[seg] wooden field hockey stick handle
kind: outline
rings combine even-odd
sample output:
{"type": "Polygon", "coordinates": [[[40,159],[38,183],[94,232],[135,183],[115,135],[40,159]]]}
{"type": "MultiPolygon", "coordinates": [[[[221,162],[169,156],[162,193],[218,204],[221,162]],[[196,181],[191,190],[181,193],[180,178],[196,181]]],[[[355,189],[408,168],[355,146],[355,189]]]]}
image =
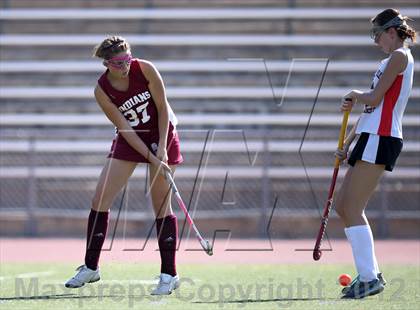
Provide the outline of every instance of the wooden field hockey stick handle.
{"type": "MultiPolygon", "coordinates": [[[[350,113],[350,111],[345,111],[343,115],[343,117],[340,131],[338,143],[338,149],[342,149],[343,147],[345,137],[347,128],[348,121],[350,113]]],[[[336,156],[334,168],[338,168],[339,167],[340,161],[336,156]]]]}

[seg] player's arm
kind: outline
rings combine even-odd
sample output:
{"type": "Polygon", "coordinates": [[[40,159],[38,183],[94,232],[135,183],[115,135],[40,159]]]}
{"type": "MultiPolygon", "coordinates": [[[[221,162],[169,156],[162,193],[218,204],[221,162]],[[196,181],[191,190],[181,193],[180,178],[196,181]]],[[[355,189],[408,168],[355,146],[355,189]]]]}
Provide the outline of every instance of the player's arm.
{"type": "Polygon", "coordinates": [[[158,71],[152,63],[145,61],[141,61],[141,68],[146,78],[149,82],[149,88],[157,109],[158,113],[159,141],[157,153],[157,157],[163,161],[167,162],[167,153],[166,149],[169,124],[169,114],[168,103],[165,89],[162,77],[161,76],[158,71]]]}
{"type": "Polygon", "coordinates": [[[353,126],[352,128],[345,138],[344,142],[343,143],[343,148],[341,149],[337,149],[335,153],[335,156],[341,161],[347,158],[349,149],[356,136],[356,131],[358,123],[359,123],[360,117],[359,118],[353,126]]]}
{"type": "Polygon", "coordinates": [[[360,118],[360,116],[357,121],[355,123],[350,131],[345,138],[344,142],[342,143],[348,148],[354,140],[356,136],[356,131],[360,118]]]}
{"type": "Polygon", "coordinates": [[[365,92],[354,90],[344,96],[344,98],[351,98],[352,100],[350,104],[352,106],[357,102],[368,105],[372,107],[377,107],[381,102],[385,94],[394,82],[396,78],[400,73],[404,71],[407,65],[408,60],[406,54],[401,51],[394,51],[391,55],[390,59],[384,71],[375,88],[371,91],[365,92]]]}
{"type": "MultiPolygon", "coordinates": [[[[96,100],[99,105],[107,117],[118,129],[121,134],[125,139],[132,147],[146,158],[148,159],[150,163],[154,165],[159,165],[163,163],[155,156],[149,150],[145,144],[137,134],[131,127],[128,122],[117,108],[111,101],[99,85],[97,85],[94,92],[96,100]]],[[[164,168],[170,171],[170,168],[164,163],[164,168]]]]}

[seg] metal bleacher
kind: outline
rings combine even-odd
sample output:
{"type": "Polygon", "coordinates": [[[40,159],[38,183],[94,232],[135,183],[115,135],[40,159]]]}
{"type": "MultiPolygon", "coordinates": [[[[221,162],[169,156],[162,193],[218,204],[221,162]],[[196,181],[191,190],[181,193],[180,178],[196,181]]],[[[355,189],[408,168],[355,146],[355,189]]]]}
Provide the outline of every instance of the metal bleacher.
{"type": "MultiPolygon", "coordinates": [[[[185,162],[175,173],[183,194],[193,207],[198,218],[212,217],[217,212],[227,217],[237,215],[252,217],[256,214],[269,214],[274,196],[284,197],[284,205],[276,207],[278,212],[306,214],[310,218],[318,218],[317,209],[326,195],[340,122],[339,101],[344,93],[355,88],[366,90],[381,58],[385,57],[374,45],[369,36],[369,19],[383,7],[391,6],[392,1],[298,1],[218,0],[214,1],[170,0],[139,1],[87,0],[50,1],[6,0],[0,12],[0,126],[0,176],[1,186],[0,213],[4,216],[16,216],[17,212],[49,213],[77,216],[85,212],[113,136],[113,128],[94,102],[93,88],[103,69],[100,61],[91,58],[92,48],[108,34],[121,34],[129,40],[134,55],[152,61],[162,74],[167,88],[168,99],[179,119],[179,129],[185,162]],[[224,196],[228,177],[233,180],[229,198],[224,196]],[[199,195],[196,191],[197,179],[202,184],[199,195]]],[[[420,66],[416,63],[413,90],[404,121],[405,146],[395,172],[386,175],[372,201],[372,215],[387,211],[387,218],[418,218],[418,196],[420,192],[420,89],[416,81],[420,66]],[[389,198],[384,206],[384,195],[389,198]]],[[[420,11],[416,1],[405,0],[399,3],[401,12],[415,19],[414,27],[419,29],[420,11]]],[[[130,182],[130,189],[146,187],[145,168],[139,167],[130,182]]],[[[128,208],[136,219],[150,216],[148,209],[129,202],[128,208]]],[[[411,47],[415,59],[419,54],[419,46],[411,47]]],[[[352,115],[350,123],[354,123],[358,110],[352,115]]],[[[143,193],[134,192],[133,197],[142,197],[143,193]]]]}

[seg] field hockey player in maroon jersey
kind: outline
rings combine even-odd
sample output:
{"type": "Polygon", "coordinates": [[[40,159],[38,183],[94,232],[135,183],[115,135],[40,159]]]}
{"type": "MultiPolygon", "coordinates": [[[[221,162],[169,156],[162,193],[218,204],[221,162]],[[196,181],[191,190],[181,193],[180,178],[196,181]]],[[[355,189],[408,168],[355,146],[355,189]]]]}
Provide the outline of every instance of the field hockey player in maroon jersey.
{"type": "Polygon", "coordinates": [[[102,246],[106,237],[109,220],[109,211],[115,198],[124,187],[139,162],[149,164],[152,203],[156,217],[156,223],[161,262],[161,271],[159,284],[151,293],[155,295],[168,295],[179,286],[179,278],[177,274],[175,260],[177,237],[177,219],[170,208],[171,192],[165,177],[166,172],[174,173],[176,166],[183,161],[180,151],[179,139],[176,130],[177,119],[167,101],[164,84],[160,75],[151,62],[132,57],[128,42],[120,36],[111,36],[95,47],[94,56],[102,59],[106,70],[99,79],[94,92],[97,103],[111,122],[115,125],[117,133],[112,143],[111,149],[99,179],[88,219],[86,252],[84,265],[79,267],[75,276],[66,282],[65,287],[75,288],[100,280],[98,264],[102,246]]]}

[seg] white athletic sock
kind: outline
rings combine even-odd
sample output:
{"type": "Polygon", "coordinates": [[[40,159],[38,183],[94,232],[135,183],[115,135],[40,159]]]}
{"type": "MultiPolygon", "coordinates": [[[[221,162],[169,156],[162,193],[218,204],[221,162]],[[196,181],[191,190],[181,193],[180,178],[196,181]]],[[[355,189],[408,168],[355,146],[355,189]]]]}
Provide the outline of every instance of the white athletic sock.
{"type": "Polygon", "coordinates": [[[374,263],[375,271],[376,275],[380,272],[375,253],[374,243],[373,234],[371,230],[370,225],[366,225],[368,229],[370,240],[371,238],[372,250],[372,255],[374,263]]]}
{"type": "Polygon", "coordinates": [[[373,240],[372,233],[370,229],[369,225],[358,225],[345,228],[345,233],[349,242],[350,242],[357,271],[360,276],[360,281],[364,282],[368,282],[373,280],[377,278],[377,265],[374,250],[373,240]]]}

